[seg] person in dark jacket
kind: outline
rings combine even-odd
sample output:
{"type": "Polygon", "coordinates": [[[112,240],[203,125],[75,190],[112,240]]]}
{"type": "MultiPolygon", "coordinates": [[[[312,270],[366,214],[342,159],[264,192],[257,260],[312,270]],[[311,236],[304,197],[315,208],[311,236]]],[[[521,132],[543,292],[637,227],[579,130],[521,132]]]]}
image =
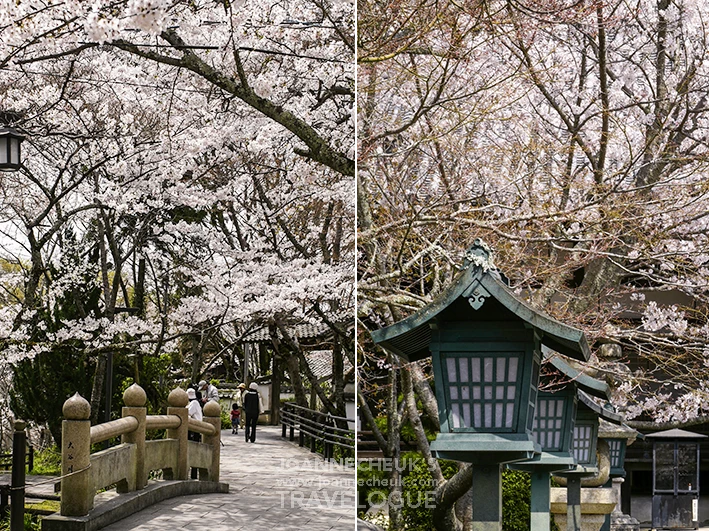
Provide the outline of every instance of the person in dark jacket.
{"type": "Polygon", "coordinates": [[[252,382],[249,386],[249,390],[243,395],[243,407],[245,414],[245,438],[246,442],[255,442],[255,435],[258,418],[262,410],[261,399],[257,390],[258,386],[257,382],[252,382]]]}

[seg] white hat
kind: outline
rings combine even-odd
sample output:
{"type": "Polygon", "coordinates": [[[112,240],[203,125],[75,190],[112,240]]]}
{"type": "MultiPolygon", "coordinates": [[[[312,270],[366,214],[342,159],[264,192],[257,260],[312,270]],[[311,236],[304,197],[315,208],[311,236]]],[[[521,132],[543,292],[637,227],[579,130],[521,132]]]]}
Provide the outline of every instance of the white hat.
{"type": "Polygon", "coordinates": [[[194,389],[192,388],[188,388],[187,391],[187,395],[189,399],[196,399],[196,393],[194,389]]]}
{"type": "Polygon", "coordinates": [[[255,382],[251,382],[249,386],[250,389],[254,389],[254,390],[258,388],[258,384],[255,382]]]}
{"type": "Polygon", "coordinates": [[[199,388],[201,388],[207,385],[207,382],[205,380],[201,380],[198,384],[199,388]]]}

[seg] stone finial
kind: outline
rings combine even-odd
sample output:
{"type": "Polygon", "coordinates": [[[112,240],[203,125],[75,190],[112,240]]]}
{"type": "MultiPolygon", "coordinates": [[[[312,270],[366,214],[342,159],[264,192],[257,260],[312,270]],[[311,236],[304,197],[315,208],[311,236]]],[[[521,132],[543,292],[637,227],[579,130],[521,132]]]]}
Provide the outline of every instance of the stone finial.
{"type": "Polygon", "coordinates": [[[203,412],[204,416],[211,417],[220,417],[221,413],[221,409],[219,405],[215,401],[211,400],[205,404],[203,408],[203,412]]]}
{"type": "Polygon", "coordinates": [[[124,404],[129,407],[144,407],[146,403],[147,397],[145,392],[143,388],[134,382],[133,384],[124,391],[123,398],[124,404]]]}
{"type": "Polygon", "coordinates": [[[168,394],[168,402],[169,406],[174,407],[184,407],[188,405],[189,401],[186,391],[180,388],[176,388],[168,394]]]}
{"type": "Polygon", "coordinates": [[[63,404],[62,412],[65,419],[70,420],[89,420],[91,413],[91,408],[89,402],[85,399],[77,392],[63,404]]]}
{"type": "Polygon", "coordinates": [[[27,425],[26,421],[20,420],[15,420],[14,423],[14,430],[17,432],[21,432],[25,430],[27,425]]]}

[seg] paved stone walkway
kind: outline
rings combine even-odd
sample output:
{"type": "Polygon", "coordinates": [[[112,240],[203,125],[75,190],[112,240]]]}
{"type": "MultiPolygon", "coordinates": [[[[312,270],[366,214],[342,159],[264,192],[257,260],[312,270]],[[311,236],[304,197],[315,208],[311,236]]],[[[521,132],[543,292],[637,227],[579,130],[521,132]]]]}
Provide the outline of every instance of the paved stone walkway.
{"type": "Polygon", "coordinates": [[[104,528],[105,531],[153,531],[185,529],[217,531],[271,531],[307,529],[311,531],[355,531],[355,469],[325,462],[319,454],[311,454],[309,450],[280,437],[281,426],[258,426],[256,443],[245,443],[242,429],[237,436],[226,430],[222,433],[221,466],[221,481],[230,484],[230,493],[179,497],[164,501],[104,528]]]}

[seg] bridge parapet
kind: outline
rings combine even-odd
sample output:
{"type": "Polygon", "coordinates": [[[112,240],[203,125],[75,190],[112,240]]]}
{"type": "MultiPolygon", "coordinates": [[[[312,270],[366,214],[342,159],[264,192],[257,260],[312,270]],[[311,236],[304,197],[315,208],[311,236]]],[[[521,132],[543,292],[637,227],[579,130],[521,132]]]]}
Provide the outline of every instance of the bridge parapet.
{"type": "Polygon", "coordinates": [[[204,407],[204,421],[195,421],[188,418],[186,392],[179,388],[173,390],[168,397],[167,415],[147,415],[145,391],[135,383],[124,392],[122,418],[94,426],[90,425],[90,404],[77,393],[63,405],[62,443],[61,516],[85,516],[92,510],[96,491],[115,484],[118,493],[134,492],[146,487],[150,470],[162,470],[164,479],[188,480],[190,467],[199,468],[199,481],[219,482],[221,414],[218,404],[209,401],[204,407]],[[121,444],[92,454],[90,445],[121,436],[121,444]],[[166,439],[146,441],[146,429],[166,429],[166,439]],[[187,430],[202,433],[202,443],[188,441],[187,430]]]}

